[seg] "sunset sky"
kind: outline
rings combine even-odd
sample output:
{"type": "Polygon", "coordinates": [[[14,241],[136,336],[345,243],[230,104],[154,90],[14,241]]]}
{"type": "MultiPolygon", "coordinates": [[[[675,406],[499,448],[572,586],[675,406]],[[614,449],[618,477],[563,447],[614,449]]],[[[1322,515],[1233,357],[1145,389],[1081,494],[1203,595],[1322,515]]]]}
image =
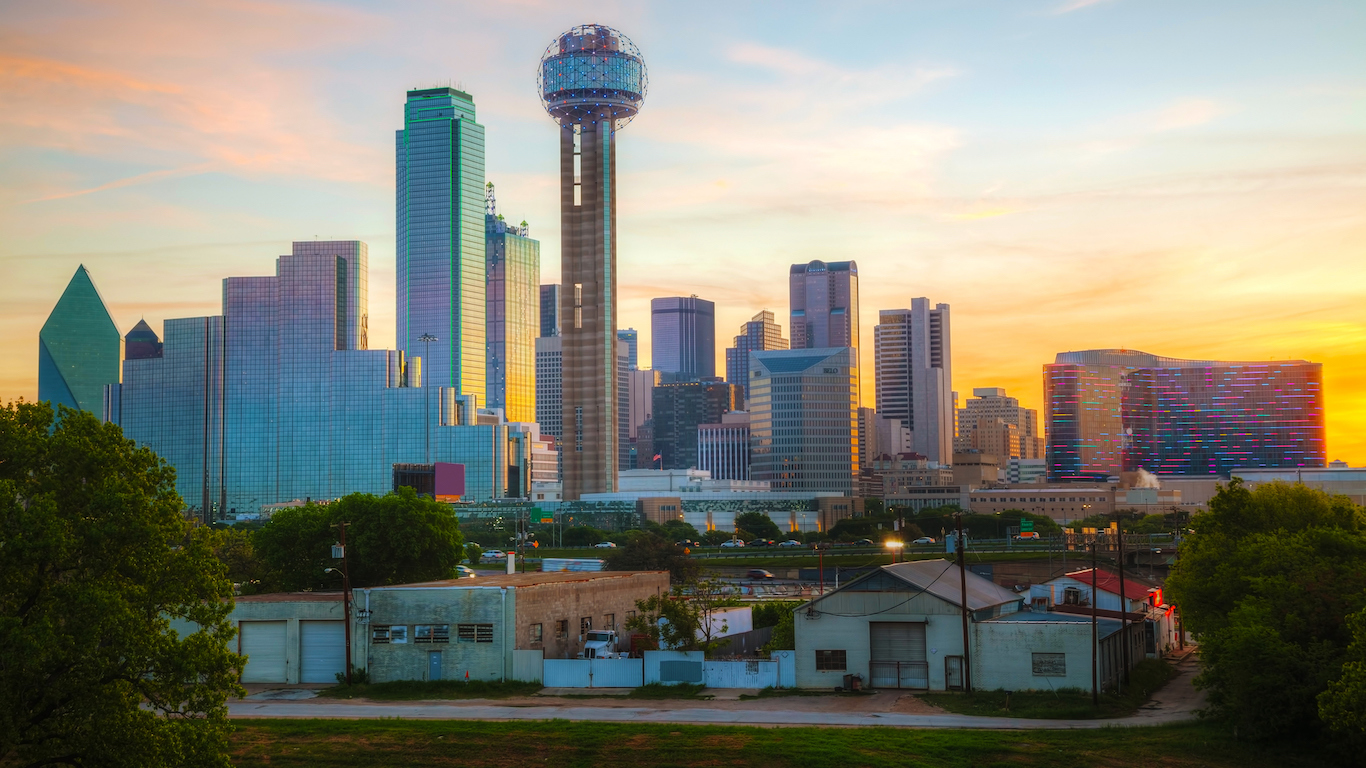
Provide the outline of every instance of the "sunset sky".
{"type": "MultiPolygon", "coordinates": [[[[1041,367],[1060,351],[1120,346],[1173,357],[1240,360],[1302,358],[1325,364],[1329,458],[1366,466],[1366,4],[1343,2],[1004,0],[997,2],[509,2],[297,3],[266,0],[87,2],[44,0],[0,5],[0,400],[36,397],[39,329],[78,264],[86,264],[123,333],[143,317],[159,331],[163,319],[217,313],[225,276],[268,274],[295,239],[362,239],[370,244],[370,347],[394,347],[394,138],[407,88],[454,85],[472,93],[487,136],[487,178],[496,184],[500,210],[542,242],[542,283],[559,281],[557,132],[534,93],[537,60],[554,36],[576,23],[608,23],[634,39],[649,65],[650,90],[641,115],[618,136],[621,316],[641,333],[641,365],[649,364],[649,298],[693,294],[717,302],[718,368],[739,325],[760,309],[774,310],[787,335],[787,266],[812,259],[857,261],[861,272],[862,343],[869,352],[878,309],[906,307],[918,296],[951,304],[954,388],[1002,386],[1034,408],[1042,403],[1041,367]]],[[[872,355],[865,352],[866,393],[871,393],[872,355]]]]}

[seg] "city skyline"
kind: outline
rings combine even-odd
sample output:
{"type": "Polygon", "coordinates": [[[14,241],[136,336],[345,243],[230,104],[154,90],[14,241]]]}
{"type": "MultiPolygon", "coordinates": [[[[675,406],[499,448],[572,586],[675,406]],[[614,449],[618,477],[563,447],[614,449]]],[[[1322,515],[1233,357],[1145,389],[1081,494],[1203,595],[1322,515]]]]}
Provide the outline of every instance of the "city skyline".
{"type": "MultiPolygon", "coordinates": [[[[624,29],[663,64],[647,111],[622,149],[621,326],[647,327],[649,298],[694,292],[718,303],[717,324],[732,329],[765,306],[784,313],[783,273],[790,262],[857,259],[864,274],[861,347],[869,349],[876,310],[901,306],[905,295],[930,295],[955,306],[955,390],[1003,386],[1030,408],[1043,406],[1041,368],[1062,350],[1127,347],[1194,359],[1306,359],[1324,363],[1328,458],[1366,464],[1366,354],[1361,349],[1366,278],[1350,267],[1366,235],[1359,215],[1366,151],[1361,140],[1363,66],[1348,44],[1361,10],[1319,7],[1285,10],[1210,6],[1165,45],[1161,61],[1133,54],[1161,28],[1162,12],[1118,1],[989,6],[974,25],[950,11],[866,9],[886,24],[853,24],[826,10],[776,29],[708,41],[705,66],[684,50],[705,14],[645,6],[589,14],[624,29]],[[730,130],[679,128],[669,118],[704,101],[725,114],[730,130]],[[837,110],[857,117],[835,156],[824,131],[837,110]],[[794,118],[832,88],[840,90],[830,113],[794,118]],[[857,32],[869,43],[835,61],[833,51],[857,32]],[[1127,63],[1101,53],[1105,45],[1128,54],[1127,63]],[[1240,62],[1236,69],[1212,66],[1220,56],[1240,62]]],[[[165,6],[98,20],[58,3],[0,13],[15,42],[5,74],[12,105],[0,136],[10,172],[0,186],[0,222],[13,237],[0,247],[1,398],[33,397],[38,389],[33,340],[72,272],[84,262],[105,293],[118,329],[216,312],[215,282],[224,274],[268,273],[280,243],[315,233],[373,244],[371,346],[389,347],[394,334],[392,154],[385,157],[399,91],[452,77],[477,99],[490,142],[487,172],[546,243],[542,274],[553,275],[559,260],[552,130],[535,102],[528,64],[556,31],[580,19],[461,9],[489,39],[468,53],[376,53],[376,66],[359,75],[336,53],[373,33],[383,49],[395,33],[362,8],[341,9],[326,18],[310,7],[283,5],[272,32],[238,18],[196,29],[193,10],[165,6]],[[272,57],[311,24],[317,32],[289,63],[272,57]],[[230,40],[243,56],[232,72],[209,71],[230,40]],[[345,71],[348,88],[314,87],[345,71]],[[91,95],[71,114],[70,93],[91,95]],[[135,131],[129,108],[151,124],[135,131]],[[143,47],[99,41],[108,33],[143,47]]],[[[760,28],[764,13],[742,8],[740,29],[760,28]]],[[[862,379],[872,381],[871,355],[862,356],[862,379]]]]}

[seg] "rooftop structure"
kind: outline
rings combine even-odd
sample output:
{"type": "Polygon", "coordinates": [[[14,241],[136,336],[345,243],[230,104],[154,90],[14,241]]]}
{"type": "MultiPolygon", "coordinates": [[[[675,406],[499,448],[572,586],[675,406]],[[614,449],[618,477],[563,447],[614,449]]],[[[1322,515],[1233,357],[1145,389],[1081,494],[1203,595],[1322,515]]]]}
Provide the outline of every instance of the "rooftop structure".
{"type": "Polygon", "coordinates": [[[103,408],[103,392],[106,385],[119,383],[120,345],[119,332],[86,268],[82,265],[75,272],[39,333],[38,400],[50,402],[54,410],[60,405],[100,414],[103,408]]]}

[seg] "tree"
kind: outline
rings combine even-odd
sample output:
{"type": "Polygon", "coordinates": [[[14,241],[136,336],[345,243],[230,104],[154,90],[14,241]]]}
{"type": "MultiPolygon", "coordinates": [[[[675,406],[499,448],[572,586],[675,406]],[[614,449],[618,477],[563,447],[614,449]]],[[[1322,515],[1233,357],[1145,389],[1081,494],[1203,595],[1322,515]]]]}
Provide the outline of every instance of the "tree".
{"type": "Polygon", "coordinates": [[[476,565],[480,563],[483,551],[481,545],[474,543],[467,543],[464,548],[466,560],[472,565],[476,565]]]}
{"type": "Polygon", "coordinates": [[[1366,608],[1352,616],[1350,621],[1354,637],[1347,653],[1348,660],[1343,666],[1341,676],[1330,684],[1318,697],[1319,716],[1332,732],[1345,741],[1348,748],[1358,755],[1366,745],[1366,608]]]}
{"type": "Polygon", "coordinates": [[[718,638],[728,630],[728,623],[716,615],[724,608],[739,604],[729,593],[731,588],[729,584],[716,580],[693,581],[673,586],[670,593],[651,596],[644,600],[636,600],[637,614],[626,621],[628,630],[647,636],[658,648],[711,653],[720,642],[718,638]]]}
{"type": "Polygon", "coordinates": [[[339,575],[324,572],[338,565],[330,549],[340,538],[338,524],[348,522],[348,562],[352,587],[378,586],[454,578],[456,565],[466,556],[456,516],[449,506],[418,495],[409,487],[382,497],[365,494],[352,494],[328,505],[308,504],[278,511],[268,524],[254,534],[253,543],[267,573],[266,580],[276,590],[335,589],[341,586],[339,575]]]}
{"type": "Polygon", "coordinates": [[[669,520],[662,525],[661,535],[671,540],[687,540],[694,541],[699,539],[700,535],[694,526],[681,520],[669,520]]]}
{"type": "Polygon", "coordinates": [[[261,591],[264,569],[255,552],[250,531],[242,528],[230,528],[199,528],[194,531],[194,535],[201,537],[216,558],[225,566],[227,578],[232,582],[236,593],[250,595],[261,591]]]}
{"type": "Polygon", "coordinates": [[[669,571],[673,584],[695,580],[698,570],[698,563],[683,552],[683,548],[657,535],[641,532],[641,535],[633,536],[622,546],[607,553],[604,557],[608,571],[669,571]]]}
{"type": "Polygon", "coordinates": [[[715,546],[732,539],[732,532],[715,529],[703,533],[701,537],[702,542],[708,545],[715,546]]]}
{"type": "Polygon", "coordinates": [[[563,531],[562,542],[564,546],[575,547],[592,546],[606,539],[607,532],[586,526],[570,527],[563,531]]]}
{"type": "Polygon", "coordinates": [[[174,489],[174,470],[150,451],[124,439],[118,426],[102,424],[89,413],[61,407],[56,419],[49,405],[20,402],[0,407],[0,763],[8,765],[227,766],[226,697],[242,692],[236,681],[245,659],[227,650],[235,629],[228,622],[233,588],[203,535],[191,536],[183,502],[174,489]],[[171,628],[172,619],[187,622],[184,636],[171,628]]]}
{"type": "Polygon", "coordinates": [[[777,539],[782,537],[781,529],[764,513],[753,511],[742,513],[736,516],[735,523],[742,529],[753,532],[756,537],[768,539],[777,539]]]}
{"type": "Polygon", "coordinates": [[[1321,729],[1319,696],[1342,672],[1353,630],[1346,617],[1366,609],[1366,515],[1344,497],[1333,497],[1299,484],[1272,483],[1250,490],[1235,479],[1210,501],[1210,511],[1194,518],[1167,587],[1168,596],[1180,607],[1186,627],[1200,636],[1203,670],[1196,684],[1208,691],[1212,711],[1229,719],[1249,736],[1267,738],[1312,733],[1321,729]]]}

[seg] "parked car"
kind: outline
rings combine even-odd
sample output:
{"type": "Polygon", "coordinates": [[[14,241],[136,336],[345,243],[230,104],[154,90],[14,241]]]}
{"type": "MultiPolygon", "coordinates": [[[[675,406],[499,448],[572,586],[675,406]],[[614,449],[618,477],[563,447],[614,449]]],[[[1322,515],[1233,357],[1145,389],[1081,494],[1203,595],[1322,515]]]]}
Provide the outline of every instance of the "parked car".
{"type": "Polygon", "coordinates": [[[744,542],[737,539],[733,539],[724,542],[719,545],[723,548],[745,547],[746,546],[744,542]]]}
{"type": "Polygon", "coordinates": [[[472,578],[476,577],[476,572],[467,566],[461,565],[457,565],[455,569],[457,573],[457,578],[472,578]]]}
{"type": "Polygon", "coordinates": [[[608,541],[603,541],[605,542],[600,542],[594,545],[594,548],[601,548],[605,549],[616,548],[617,545],[615,543],[608,541]]]}
{"type": "Polygon", "coordinates": [[[749,542],[746,546],[755,547],[775,546],[775,541],[768,539],[756,539],[749,542]]]}
{"type": "Polygon", "coordinates": [[[783,547],[799,547],[803,546],[801,542],[794,540],[790,539],[779,543],[778,546],[783,547]]]}
{"type": "Polygon", "coordinates": [[[506,562],[507,555],[505,552],[497,550],[484,550],[479,561],[482,563],[492,563],[496,564],[506,562]]]}
{"type": "Polygon", "coordinates": [[[704,545],[702,543],[685,539],[680,541],[676,542],[676,546],[688,548],[695,547],[700,547],[704,545]]]}
{"type": "Polygon", "coordinates": [[[749,578],[756,579],[771,579],[776,577],[770,572],[763,569],[756,568],[748,570],[747,575],[749,578]]]}
{"type": "Polygon", "coordinates": [[[925,537],[921,537],[913,541],[912,543],[918,545],[931,544],[935,544],[936,542],[935,538],[926,536],[925,537]]]}

